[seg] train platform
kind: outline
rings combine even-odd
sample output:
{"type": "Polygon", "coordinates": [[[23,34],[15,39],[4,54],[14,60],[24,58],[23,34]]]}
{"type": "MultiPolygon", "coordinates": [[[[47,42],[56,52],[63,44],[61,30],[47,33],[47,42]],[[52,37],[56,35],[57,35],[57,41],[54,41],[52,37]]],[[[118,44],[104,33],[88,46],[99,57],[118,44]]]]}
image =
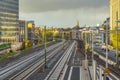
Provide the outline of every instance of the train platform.
{"type": "MultiPolygon", "coordinates": [[[[90,73],[88,69],[86,69],[82,66],[78,67],[79,66],[68,66],[68,67],[65,73],[63,80],[91,80],[91,73],[90,75],[91,72],[90,73]]],[[[91,71],[93,70],[90,70],[91,71]]]]}
{"type": "Polygon", "coordinates": [[[92,68],[90,66],[85,64],[85,59],[83,54],[79,51],[78,52],[77,46],[76,44],[76,50],[75,51],[71,56],[68,63],[66,64],[65,68],[66,68],[63,73],[63,78],[60,80],[91,80],[91,75],[92,71],[91,73],[92,70],[89,70],[92,68]]]}

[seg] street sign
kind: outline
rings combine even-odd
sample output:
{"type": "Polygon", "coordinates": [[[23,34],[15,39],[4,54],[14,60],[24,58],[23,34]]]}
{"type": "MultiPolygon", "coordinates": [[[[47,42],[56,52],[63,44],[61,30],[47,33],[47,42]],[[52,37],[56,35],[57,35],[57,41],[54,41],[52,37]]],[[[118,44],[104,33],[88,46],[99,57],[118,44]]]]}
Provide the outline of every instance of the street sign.
{"type": "Polygon", "coordinates": [[[109,68],[105,68],[104,72],[105,74],[109,74],[110,72],[109,68]]]}

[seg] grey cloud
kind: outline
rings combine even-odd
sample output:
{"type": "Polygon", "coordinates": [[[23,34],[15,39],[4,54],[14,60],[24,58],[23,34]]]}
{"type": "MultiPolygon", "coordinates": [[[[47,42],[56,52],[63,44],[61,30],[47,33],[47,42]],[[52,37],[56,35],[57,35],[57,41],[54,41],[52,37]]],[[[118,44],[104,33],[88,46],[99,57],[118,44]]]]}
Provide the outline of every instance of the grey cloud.
{"type": "Polygon", "coordinates": [[[80,26],[82,26],[86,24],[89,25],[96,25],[97,23],[101,23],[99,24],[103,23],[104,20],[108,17],[109,17],[109,12],[107,8],[101,8],[99,9],[92,9],[86,10],[88,9],[83,10],[85,9],[68,10],[51,11],[50,12],[34,13],[29,14],[27,13],[20,13],[23,14],[19,16],[23,19],[34,20],[35,20],[37,26],[38,25],[45,25],[50,26],[48,25],[63,26],[61,27],[68,25],[68,26],[72,26],[72,28],[75,24],[76,20],[79,20],[80,24],[80,26]]]}
{"type": "Polygon", "coordinates": [[[85,7],[89,9],[90,8],[98,8],[106,6],[110,5],[109,4],[109,0],[20,0],[20,11],[25,13],[29,13],[27,12],[31,13],[42,12],[51,11],[62,10],[67,9],[71,9],[84,8],[85,7]]]}

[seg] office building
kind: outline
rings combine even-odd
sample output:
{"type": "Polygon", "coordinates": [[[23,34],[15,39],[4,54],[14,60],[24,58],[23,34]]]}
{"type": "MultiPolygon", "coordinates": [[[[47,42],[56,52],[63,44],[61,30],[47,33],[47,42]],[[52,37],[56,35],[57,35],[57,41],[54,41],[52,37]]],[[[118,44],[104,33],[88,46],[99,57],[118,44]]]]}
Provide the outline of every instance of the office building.
{"type": "Polygon", "coordinates": [[[35,39],[34,31],[33,31],[35,27],[35,25],[34,21],[27,21],[28,25],[27,29],[27,33],[28,37],[27,35],[28,40],[32,41],[33,43],[35,39]]]}
{"type": "Polygon", "coordinates": [[[21,41],[25,40],[25,27],[27,24],[28,23],[24,20],[19,20],[19,42],[23,42],[21,41]]]}
{"type": "Polygon", "coordinates": [[[29,41],[34,42],[35,37],[34,33],[33,29],[34,31],[35,26],[34,21],[31,21],[19,20],[19,41],[22,42],[24,40],[31,40],[29,41]]]}
{"type": "Polygon", "coordinates": [[[111,43],[110,41],[111,45],[113,45],[113,47],[116,47],[116,41],[118,41],[118,46],[120,47],[120,38],[118,37],[116,36],[120,36],[120,30],[118,30],[118,34],[116,35],[115,31],[116,33],[116,27],[119,27],[120,25],[120,21],[119,23],[115,21],[118,21],[116,20],[120,19],[120,0],[110,0],[110,30],[112,30],[112,32],[110,34],[110,39],[111,43]],[[116,39],[118,38],[118,40],[116,39]]]}
{"type": "Polygon", "coordinates": [[[108,44],[112,44],[110,42],[110,18],[106,18],[106,19],[103,24],[104,30],[104,43],[106,43],[106,37],[107,39],[108,44]],[[106,31],[107,33],[107,38],[106,35],[106,31]]]}
{"type": "Polygon", "coordinates": [[[18,25],[19,11],[19,0],[0,0],[0,42],[17,42],[18,40],[18,25]]]}

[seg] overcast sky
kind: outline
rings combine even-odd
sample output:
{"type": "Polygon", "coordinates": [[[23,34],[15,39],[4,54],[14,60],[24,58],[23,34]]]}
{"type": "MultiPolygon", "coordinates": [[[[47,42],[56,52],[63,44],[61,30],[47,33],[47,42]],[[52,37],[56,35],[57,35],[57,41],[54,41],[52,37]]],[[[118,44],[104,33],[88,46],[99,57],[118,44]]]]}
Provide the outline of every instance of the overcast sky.
{"type": "Polygon", "coordinates": [[[19,0],[20,2],[20,19],[31,20],[35,20],[36,25],[45,25],[51,27],[51,26],[60,27],[72,27],[76,24],[76,20],[80,20],[79,21],[80,26],[89,25],[95,25],[99,23],[100,25],[108,16],[109,18],[109,0],[19,0]]]}

